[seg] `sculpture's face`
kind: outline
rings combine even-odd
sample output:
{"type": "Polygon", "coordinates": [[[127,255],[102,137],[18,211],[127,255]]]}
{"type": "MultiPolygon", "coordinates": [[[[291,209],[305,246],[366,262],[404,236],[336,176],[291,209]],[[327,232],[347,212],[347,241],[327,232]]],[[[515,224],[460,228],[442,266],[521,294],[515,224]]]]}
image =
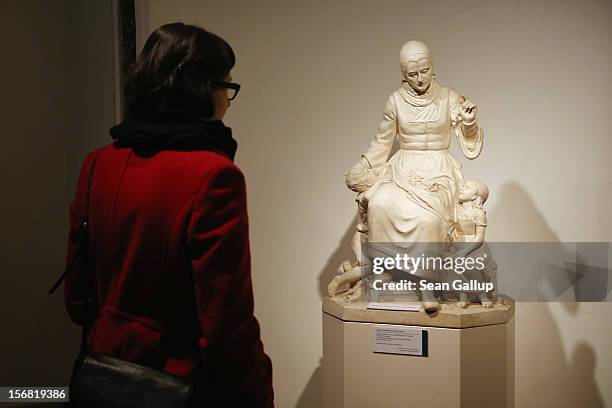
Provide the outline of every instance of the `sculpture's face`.
{"type": "Polygon", "coordinates": [[[462,185],[459,189],[458,200],[461,202],[469,202],[474,200],[478,195],[478,190],[474,183],[468,182],[462,185]]]}
{"type": "Polygon", "coordinates": [[[426,57],[424,57],[415,62],[411,61],[404,65],[403,72],[404,80],[416,93],[420,95],[425,93],[431,84],[433,72],[431,60],[426,57]]]}

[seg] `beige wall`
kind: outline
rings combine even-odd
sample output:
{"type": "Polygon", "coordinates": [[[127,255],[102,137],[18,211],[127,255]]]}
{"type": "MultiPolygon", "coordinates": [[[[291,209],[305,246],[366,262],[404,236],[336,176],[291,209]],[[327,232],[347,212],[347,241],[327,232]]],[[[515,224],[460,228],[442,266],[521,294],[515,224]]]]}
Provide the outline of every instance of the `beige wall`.
{"type": "MultiPolygon", "coordinates": [[[[612,151],[611,98],[612,94],[610,40],[612,32],[612,4],[608,1],[461,1],[423,2],[397,1],[256,1],[209,2],[148,0],[143,10],[146,33],[166,22],[180,21],[199,24],[223,36],[232,44],[239,60],[232,76],[244,86],[226,118],[240,144],[237,159],[248,179],[257,317],[261,320],[266,348],[273,360],[278,407],[317,407],[320,390],[321,323],[320,303],[324,288],[339,263],[349,255],[348,240],[354,224],[354,195],[343,185],[343,176],[374,135],[387,95],[399,86],[398,50],[406,39],[422,39],[431,47],[439,80],[455,88],[478,104],[487,139],[483,155],[474,163],[463,160],[465,176],[482,178],[491,188],[488,238],[493,241],[612,241],[609,205],[612,194],[609,156],[612,151]]],[[[612,407],[612,357],[610,349],[612,304],[518,304],[516,334],[517,344],[516,387],[517,407],[612,407]]]]}
{"type": "Polygon", "coordinates": [[[68,228],[68,206],[72,197],[83,154],[92,147],[108,142],[101,136],[113,122],[113,78],[111,1],[85,2],[78,0],[48,1],[44,0],[0,1],[3,30],[0,43],[3,55],[0,73],[3,82],[0,106],[3,128],[3,144],[0,155],[0,175],[3,192],[0,211],[3,215],[2,227],[3,237],[0,253],[2,278],[0,288],[2,327],[0,339],[0,384],[4,386],[15,385],[67,385],[78,348],[79,329],[69,321],[64,309],[61,287],[53,296],[47,296],[47,290],[63,270],[68,228]]]}

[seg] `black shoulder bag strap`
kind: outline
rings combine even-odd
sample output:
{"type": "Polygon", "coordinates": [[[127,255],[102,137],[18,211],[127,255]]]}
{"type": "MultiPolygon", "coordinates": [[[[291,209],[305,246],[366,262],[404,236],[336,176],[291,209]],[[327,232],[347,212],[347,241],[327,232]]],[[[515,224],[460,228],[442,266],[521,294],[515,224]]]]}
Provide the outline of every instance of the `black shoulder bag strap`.
{"type": "MultiPolygon", "coordinates": [[[[101,153],[102,149],[95,156],[89,171],[85,203],[85,210],[80,225],[79,240],[77,249],[71,260],[62,274],[49,291],[49,295],[53,294],[65,278],[74,265],[76,260],[89,247],[89,208],[91,188],[95,168],[98,158],[101,153]]],[[[88,329],[86,325],[83,325],[82,328],[80,348],[80,354],[86,353],[87,333],[88,329]]]]}
{"type": "Polygon", "coordinates": [[[95,168],[97,160],[101,152],[101,149],[94,158],[88,177],[88,184],[86,193],[85,208],[85,213],[81,220],[78,247],[73,257],[62,274],[48,292],[49,296],[53,293],[65,278],[67,274],[73,267],[77,258],[80,256],[84,249],[88,247],[89,235],[89,207],[91,187],[95,168]]]}

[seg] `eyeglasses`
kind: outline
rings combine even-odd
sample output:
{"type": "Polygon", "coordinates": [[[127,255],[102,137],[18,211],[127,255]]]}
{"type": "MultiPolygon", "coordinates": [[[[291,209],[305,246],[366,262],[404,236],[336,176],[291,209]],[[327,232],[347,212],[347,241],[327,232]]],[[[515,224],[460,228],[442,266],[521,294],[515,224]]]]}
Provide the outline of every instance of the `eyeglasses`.
{"type": "Polygon", "coordinates": [[[235,99],[240,89],[241,85],[237,83],[228,82],[222,81],[211,81],[211,86],[226,88],[228,91],[228,100],[231,101],[235,99]]]}

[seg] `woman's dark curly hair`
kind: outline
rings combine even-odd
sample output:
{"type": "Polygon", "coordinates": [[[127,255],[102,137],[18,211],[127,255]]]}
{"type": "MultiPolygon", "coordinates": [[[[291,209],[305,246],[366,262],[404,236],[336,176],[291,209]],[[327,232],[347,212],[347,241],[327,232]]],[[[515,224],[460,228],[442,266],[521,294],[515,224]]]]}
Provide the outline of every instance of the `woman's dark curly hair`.
{"type": "Polygon", "coordinates": [[[235,56],[233,50],[226,41],[200,27],[178,23],[162,25],[152,33],[147,40],[141,53],[127,75],[125,87],[126,110],[125,119],[160,122],[188,121],[213,117],[215,110],[210,81],[223,79],[235,65],[235,56]]]}

